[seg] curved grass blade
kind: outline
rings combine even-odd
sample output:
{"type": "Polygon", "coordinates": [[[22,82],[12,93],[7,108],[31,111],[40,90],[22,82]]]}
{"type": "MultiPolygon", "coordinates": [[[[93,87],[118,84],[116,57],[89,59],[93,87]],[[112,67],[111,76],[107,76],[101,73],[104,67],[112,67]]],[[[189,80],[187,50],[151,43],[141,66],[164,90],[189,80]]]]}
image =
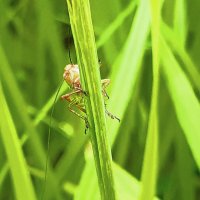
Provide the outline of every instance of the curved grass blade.
{"type": "Polygon", "coordinates": [[[167,42],[168,42],[173,49],[177,52],[181,59],[184,63],[184,65],[180,67],[184,68],[187,72],[194,85],[197,89],[199,92],[200,90],[200,74],[197,68],[191,59],[184,47],[179,40],[179,38],[172,30],[168,25],[163,22],[162,21],[161,28],[162,34],[167,42]]]}
{"type": "Polygon", "coordinates": [[[200,117],[200,105],[198,100],[193,90],[192,86],[188,80],[186,75],[181,68],[179,64],[170,50],[163,38],[162,37],[161,44],[161,57],[163,65],[163,73],[166,80],[167,86],[172,99],[178,120],[182,128],[191,150],[194,158],[199,169],[200,169],[200,145],[199,147],[200,141],[200,133],[199,135],[200,125],[199,121],[200,117]]]}
{"type": "Polygon", "coordinates": [[[36,200],[36,197],[32,183],[24,157],[24,155],[21,148],[20,141],[17,134],[11,115],[3,93],[2,87],[0,84],[0,100],[1,110],[0,114],[1,128],[1,134],[6,153],[7,155],[10,168],[14,186],[16,195],[17,200],[36,200]]]}
{"type": "MultiPolygon", "coordinates": [[[[16,109],[19,116],[23,124],[27,131],[26,133],[28,134],[27,137],[29,137],[30,146],[28,147],[34,149],[34,154],[38,155],[37,156],[38,162],[42,165],[45,159],[45,154],[43,149],[39,138],[31,120],[28,114],[28,112],[25,105],[26,105],[16,81],[12,72],[9,64],[1,44],[0,45],[0,63],[1,65],[0,70],[0,74],[2,78],[4,84],[12,99],[16,99],[13,102],[13,104],[16,109]]],[[[49,185],[48,185],[51,189],[52,193],[48,193],[47,196],[51,194],[57,196],[54,198],[59,198],[61,199],[60,195],[58,191],[58,184],[54,178],[52,173],[53,172],[49,173],[49,179],[52,181],[49,181],[49,185]]]]}

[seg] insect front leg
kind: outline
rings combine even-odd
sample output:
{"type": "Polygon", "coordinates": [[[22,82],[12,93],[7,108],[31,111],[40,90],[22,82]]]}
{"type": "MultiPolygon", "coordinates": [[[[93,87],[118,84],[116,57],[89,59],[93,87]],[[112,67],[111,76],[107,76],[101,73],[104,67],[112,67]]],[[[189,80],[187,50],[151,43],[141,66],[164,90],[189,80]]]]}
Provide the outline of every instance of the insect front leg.
{"type": "Polygon", "coordinates": [[[88,92],[84,91],[81,87],[74,86],[74,89],[77,90],[78,90],[86,96],[88,96],[88,92]]]}
{"type": "Polygon", "coordinates": [[[71,98],[70,98],[72,95],[80,93],[81,91],[82,90],[78,89],[72,92],[61,96],[61,98],[67,100],[69,102],[71,102],[71,98]]]}

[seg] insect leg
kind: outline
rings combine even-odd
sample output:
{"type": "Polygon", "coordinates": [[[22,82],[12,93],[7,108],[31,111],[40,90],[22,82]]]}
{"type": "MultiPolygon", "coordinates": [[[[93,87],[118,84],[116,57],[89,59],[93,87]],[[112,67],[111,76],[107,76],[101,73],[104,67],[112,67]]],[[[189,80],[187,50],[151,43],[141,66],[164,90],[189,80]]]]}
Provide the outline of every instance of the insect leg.
{"type": "Polygon", "coordinates": [[[101,80],[102,86],[104,89],[110,84],[110,79],[103,79],[101,80]]]}
{"type": "Polygon", "coordinates": [[[105,89],[106,88],[102,88],[102,90],[103,96],[107,97],[108,100],[109,98],[109,97],[105,89]]]}
{"type": "Polygon", "coordinates": [[[110,79],[105,79],[101,80],[102,87],[102,91],[103,95],[109,99],[109,97],[105,89],[106,89],[106,88],[110,83],[110,79]]]}
{"type": "Polygon", "coordinates": [[[78,90],[86,96],[88,96],[88,92],[84,91],[81,87],[78,87],[74,85],[75,86],[73,86],[75,90],[78,90]]]}
{"type": "Polygon", "coordinates": [[[69,105],[68,104],[68,109],[74,114],[85,121],[85,127],[86,125],[85,132],[86,135],[87,130],[89,127],[89,123],[86,117],[82,115],[75,111],[72,107],[75,106],[79,107],[78,104],[78,103],[75,98],[74,101],[73,99],[69,105]]]}
{"type": "MultiPolygon", "coordinates": [[[[71,101],[71,97],[74,93],[75,94],[82,92],[81,90],[78,90],[74,91],[70,93],[66,94],[60,97],[64,100],[64,99],[67,100],[69,102],[71,102],[75,100],[75,99],[72,99],[71,101]]],[[[78,101],[76,100],[76,103],[74,103],[79,110],[81,110],[81,111],[86,113],[84,106],[84,105],[81,104],[81,101],[84,99],[82,98],[78,101]]]]}
{"type": "Polygon", "coordinates": [[[72,92],[61,96],[61,98],[66,100],[70,102],[71,102],[70,96],[74,94],[80,93],[81,91],[82,90],[78,89],[72,92]]]}
{"type": "Polygon", "coordinates": [[[89,123],[87,119],[87,118],[75,111],[72,107],[72,106],[76,106],[77,108],[83,112],[86,112],[84,107],[81,103],[79,99],[79,102],[76,98],[72,99],[70,97],[74,94],[76,94],[82,92],[82,90],[81,89],[77,89],[77,90],[72,92],[68,94],[63,95],[61,98],[67,100],[69,102],[70,102],[68,106],[68,108],[69,110],[80,118],[84,120],[85,122],[86,127],[85,132],[86,134],[86,132],[89,127],[89,123]]]}
{"type": "Polygon", "coordinates": [[[112,119],[115,119],[119,121],[120,123],[120,119],[108,111],[106,107],[106,103],[105,106],[105,111],[108,116],[112,119]]]}

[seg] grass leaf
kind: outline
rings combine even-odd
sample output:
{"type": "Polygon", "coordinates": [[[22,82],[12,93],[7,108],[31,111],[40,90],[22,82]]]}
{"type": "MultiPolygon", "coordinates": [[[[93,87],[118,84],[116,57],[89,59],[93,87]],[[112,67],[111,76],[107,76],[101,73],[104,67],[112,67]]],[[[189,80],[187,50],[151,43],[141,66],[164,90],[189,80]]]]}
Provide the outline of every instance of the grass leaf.
{"type": "Polygon", "coordinates": [[[17,199],[20,200],[36,200],[36,196],[34,190],[28,170],[27,165],[24,159],[24,155],[21,148],[20,141],[17,134],[8,106],[5,99],[2,87],[2,85],[0,85],[0,100],[1,110],[0,114],[1,128],[1,134],[3,142],[7,155],[11,172],[12,177],[17,199]]]}
{"type": "Polygon", "coordinates": [[[163,70],[164,76],[166,80],[168,89],[172,99],[176,112],[177,117],[180,124],[184,132],[193,155],[199,169],[200,169],[200,145],[199,147],[200,141],[200,133],[199,135],[200,125],[199,121],[200,117],[200,107],[198,99],[197,99],[193,90],[185,74],[182,70],[179,64],[176,60],[166,43],[162,38],[162,56],[163,70]]]}
{"type": "Polygon", "coordinates": [[[151,13],[151,17],[152,21],[151,26],[152,46],[153,66],[153,81],[151,101],[151,105],[149,119],[145,150],[143,165],[142,170],[142,188],[140,196],[140,200],[149,200],[153,199],[156,189],[158,158],[158,102],[159,80],[159,64],[160,60],[159,55],[160,46],[159,45],[160,25],[161,13],[160,15],[161,9],[161,4],[159,0],[152,0],[150,1],[151,13]]]}
{"type": "Polygon", "coordinates": [[[98,63],[97,53],[95,43],[93,27],[91,17],[89,1],[83,0],[77,0],[73,1],[67,0],[71,24],[78,58],[81,75],[81,83],[84,90],[88,92],[88,95],[85,100],[87,115],[89,122],[89,128],[91,136],[91,142],[92,144],[97,173],[101,197],[103,199],[115,200],[115,193],[113,177],[111,161],[111,152],[108,141],[107,136],[108,132],[107,131],[105,116],[105,107],[102,92],[100,75],[98,63]]]}

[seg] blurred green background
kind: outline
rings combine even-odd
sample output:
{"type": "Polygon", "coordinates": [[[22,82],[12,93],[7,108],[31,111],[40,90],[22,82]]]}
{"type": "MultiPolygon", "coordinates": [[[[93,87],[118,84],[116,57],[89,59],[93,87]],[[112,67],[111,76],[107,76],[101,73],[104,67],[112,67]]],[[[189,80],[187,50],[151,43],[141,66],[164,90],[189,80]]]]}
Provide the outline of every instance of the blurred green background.
{"type": "MultiPolygon", "coordinates": [[[[0,132],[0,199],[4,200],[25,199],[39,199],[43,191],[44,175],[47,146],[48,127],[53,100],[59,84],[62,79],[63,70],[66,64],[70,63],[68,52],[69,48],[73,62],[77,62],[73,39],[70,31],[70,25],[66,2],[62,0],[56,1],[38,0],[34,1],[22,0],[0,0],[0,132]]],[[[120,0],[116,1],[108,0],[90,1],[99,60],[100,58],[102,65],[100,71],[102,78],[111,78],[111,84],[107,90],[110,98],[107,102],[108,110],[120,118],[121,123],[108,118],[109,137],[112,145],[112,154],[117,170],[120,165],[120,172],[115,173],[118,180],[117,188],[120,198],[125,200],[138,199],[139,183],[142,169],[150,106],[152,86],[152,60],[150,26],[150,14],[147,0],[120,0]]],[[[169,200],[195,200],[200,199],[200,109],[199,103],[200,92],[200,75],[199,71],[200,61],[199,55],[200,49],[200,25],[199,21],[200,2],[196,0],[191,1],[181,0],[165,0],[162,5],[162,11],[160,33],[163,42],[160,47],[160,76],[158,109],[159,129],[159,159],[157,187],[156,194],[160,199],[169,200]]],[[[59,98],[55,106],[51,128],[52,134],[50,148],[49,168],[44,199],[71,199],[92,200],[99,199],[98,188],[94,166],[89,166],[92,159],[92,150],[88,140],[89,136],[84,134],[84,123],[69,111],[66,103],[59,98]]],[[[65,83],[61,89],[60,95],[71,91],[65,83]]]]}

